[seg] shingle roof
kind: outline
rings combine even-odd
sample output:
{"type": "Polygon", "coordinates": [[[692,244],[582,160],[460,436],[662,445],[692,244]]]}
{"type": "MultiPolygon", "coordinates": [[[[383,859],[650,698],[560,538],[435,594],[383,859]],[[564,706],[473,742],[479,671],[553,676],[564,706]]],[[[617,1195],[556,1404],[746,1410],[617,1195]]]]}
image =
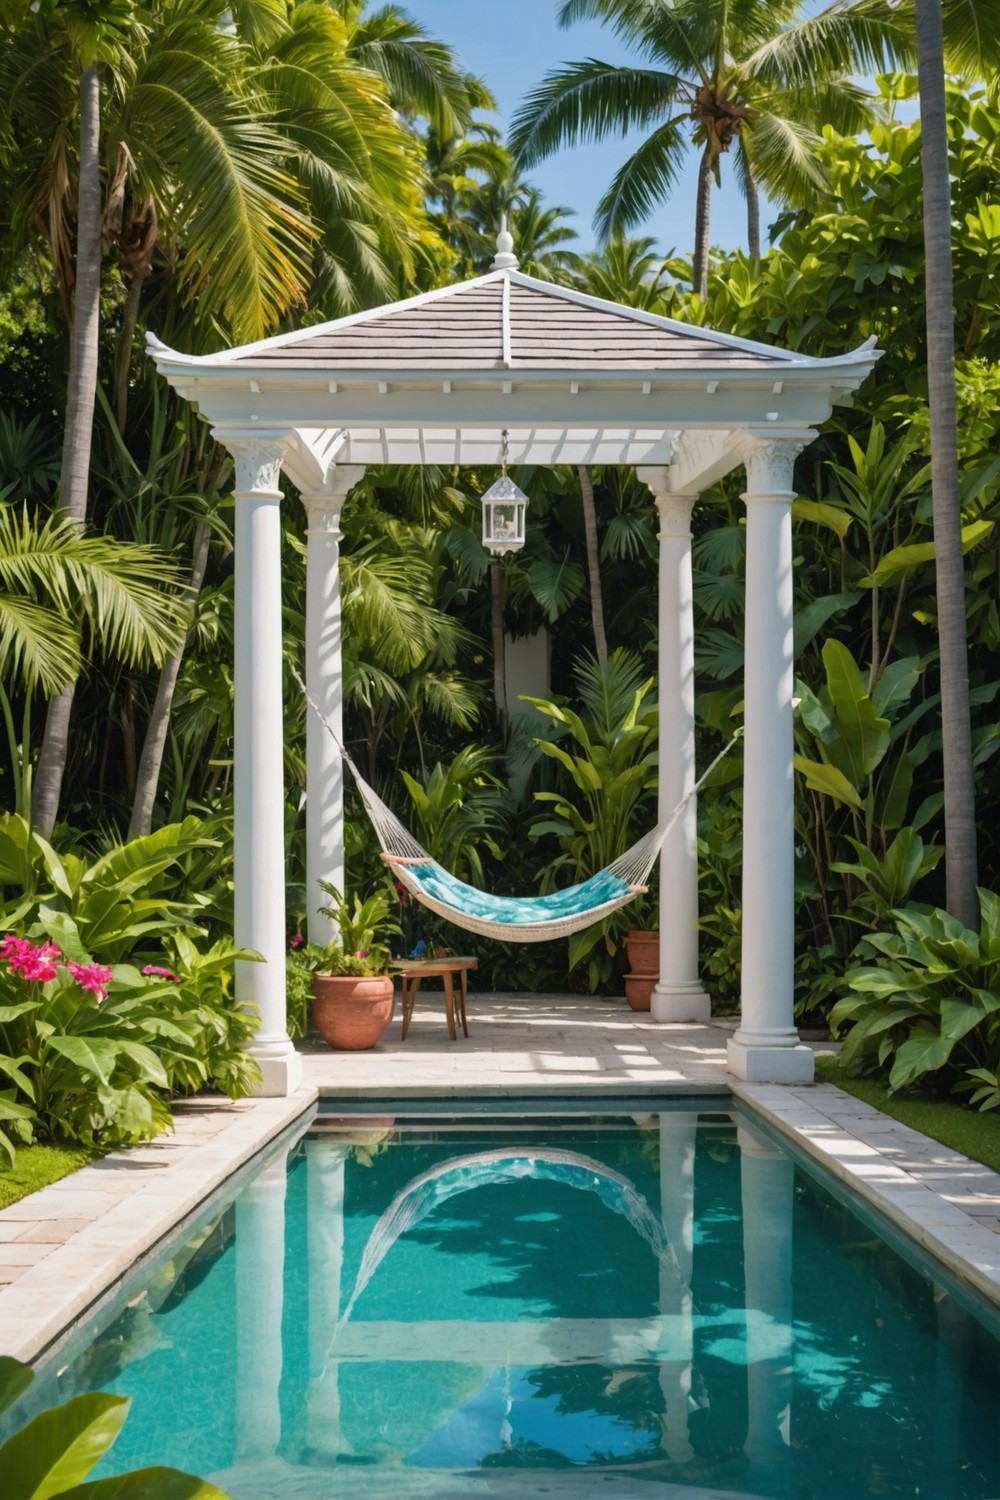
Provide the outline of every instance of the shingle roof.
{"type": "Polygon", "coordinates": [[[514,273],[496,274],[402,304],[269,340],[226,355],[226,363],[272,369],[379,370],[575,370],[744,369],[788,368],[789,354],[739,340],[730,341],[709,331],[614,307],[514,273]],[[508,319],[509,341],[505,360],[504,317],[508,319]]]}

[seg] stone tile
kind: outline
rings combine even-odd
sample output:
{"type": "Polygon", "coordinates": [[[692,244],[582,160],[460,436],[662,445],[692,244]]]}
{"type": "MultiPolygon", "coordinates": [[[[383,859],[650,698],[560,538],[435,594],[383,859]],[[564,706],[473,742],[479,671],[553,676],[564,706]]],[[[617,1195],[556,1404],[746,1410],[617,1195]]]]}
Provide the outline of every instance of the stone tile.
{"type": "MultiPolygon", "coordinates": [[[[85,1219],[60,1219],[44,1221],[26,1226],[19,1237],[20,1241],[53,1245],[64,1243],[80,1231],[96,1221],[85,1219]]],[[[0,1231],[4,1226],[0,1225],[0,1231]]]]}
{"type": "Polygon", "coordinates": [[[0,1244],[19,1239],[28,1231],[30,1225],[24,1221],[10,1220],[0,1220],[0,1244]]]}
{"type": "Polygon", "coordinates": [[[0,1265],[8,1267],[25,1267],[34,1265],[50,1255],[53,1248],[51,1244],[39,1243],[28,1243],[24,1239],[4,1244],[0,1249],[0,1265]]]}

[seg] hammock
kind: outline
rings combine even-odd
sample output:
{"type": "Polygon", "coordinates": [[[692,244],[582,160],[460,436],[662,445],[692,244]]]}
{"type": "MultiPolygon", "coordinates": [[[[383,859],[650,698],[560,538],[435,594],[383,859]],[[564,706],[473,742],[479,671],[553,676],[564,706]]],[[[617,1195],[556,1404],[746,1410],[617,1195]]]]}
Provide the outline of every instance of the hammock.
{"type": "Polygon", "coordinates": [[[420,844],[362,776],[355,763],[310,695],[293,664],[289,665],[308,702],[327,729],[350,770],[382,849],[382,858],[411,895],[429,909],[467,931],[497,939],[539,942],[577,933],[619,909],[647,889],[645,883],[663,843],[687,805],[742,732],[738,731],[667,817],[615,861],[585,881],[547,895],[531,897],[503,897],[484,892],[458,879],[441,866],[420,844]]]}

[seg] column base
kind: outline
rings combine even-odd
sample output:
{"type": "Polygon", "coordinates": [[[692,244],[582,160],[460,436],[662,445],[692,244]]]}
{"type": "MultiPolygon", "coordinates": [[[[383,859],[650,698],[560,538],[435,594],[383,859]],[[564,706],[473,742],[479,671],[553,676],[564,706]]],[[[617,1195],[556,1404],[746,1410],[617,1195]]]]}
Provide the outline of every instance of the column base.
{"type": "Polygon", "coordinates": [[[814,1055],[811,1048],[800,1043],[785,1045],[749,1044],[732,1037],[727,1044],[727,1070],[741,1081],[786,1084],[811,1083],[814,1079],[814,1055]]]}
{"type": "Polygon", "coordinates": [[[652,1020],[663,1023],[679,1023],[708,1024],[711,1018],[711,1000],[697,980],[687,981],[659,981],[652,992],[650,1009],[652,1020]]]}
{"type": "Polygon", "coordinates": [[[296,1091],[302,1084],[302,1059],[289,1039],[283,1045],[272,1042],[260,1044],[259,1048],[253,1046],[248,1050],[260,1068],[261,1081],[253,1090],[254,1097],[286,1097],[296,1091]]]}

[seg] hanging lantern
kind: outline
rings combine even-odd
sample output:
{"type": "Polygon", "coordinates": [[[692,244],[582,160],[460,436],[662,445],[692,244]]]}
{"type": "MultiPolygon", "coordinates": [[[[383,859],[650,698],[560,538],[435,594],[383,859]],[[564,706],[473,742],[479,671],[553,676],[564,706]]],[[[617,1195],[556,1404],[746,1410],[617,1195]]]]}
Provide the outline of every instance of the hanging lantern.
{"type": "Polygon", "coordinates": [[[508,430],[504,429],[502,435],[502,475],[481,497],[483,514],[482,539],[484,547],[493,555],[501,555],[518,550],[525,544],[526,507],[529,499],[510,478],[507,472],[508,452],[508,430]]]}

